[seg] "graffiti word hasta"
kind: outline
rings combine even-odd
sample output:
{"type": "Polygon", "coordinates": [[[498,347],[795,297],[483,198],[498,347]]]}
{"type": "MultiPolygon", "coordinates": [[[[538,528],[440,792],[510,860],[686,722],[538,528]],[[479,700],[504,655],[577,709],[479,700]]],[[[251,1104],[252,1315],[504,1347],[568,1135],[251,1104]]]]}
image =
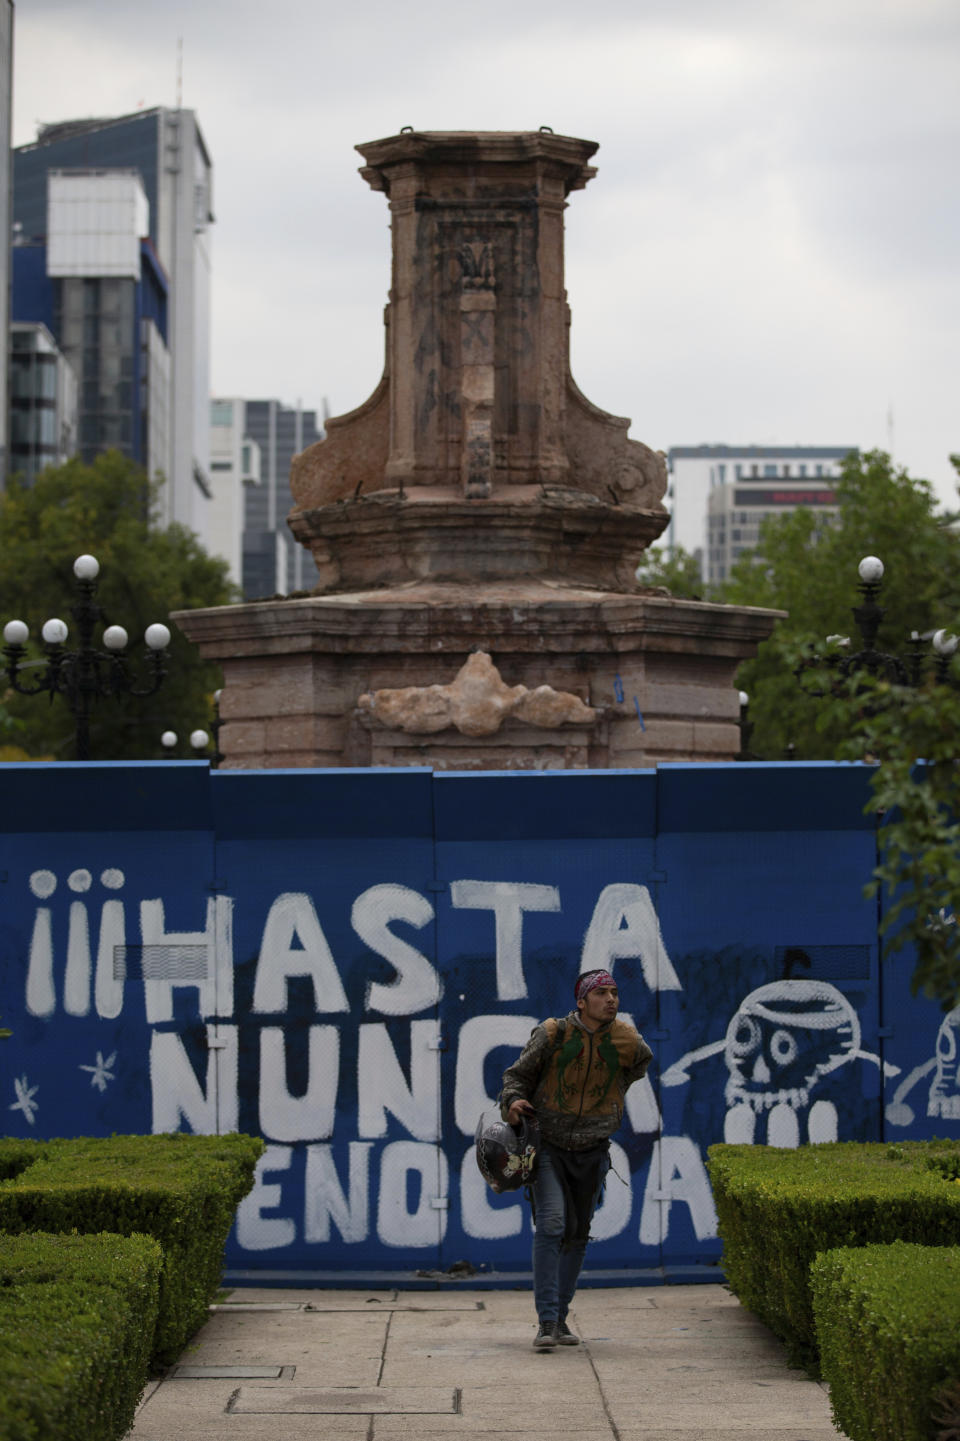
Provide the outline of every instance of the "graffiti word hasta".
{"type": "MultiPolygon", "coordinates": [[[[74,871],[67,882],[75,895],[64,915],[49,904],[38,905],[32,924],[25,992],[26,1010],[44,1020],[55,1014],[59,999],[67,1015],[114,1019],[122,1013],[130,981],[142,981],[147,1023],[155,1026],[174,1019],[173,988],[194,987],[201,1019],[234,1016],[234,898],[217,894],[203,901],[202,930],[168,931],[164,901],[154,897],[139,901],[139,943],[128,944],[128,908],[118,894],[126,882],[122,871],[104,871],[101,881],[111,894],[95,908],[83,895],[93,883],[88,871],[74,871]]],[[[417,890],[399,883],[380,883],[367,888],[351,902],[351,931],[371,955],[387,962],[396,973],[390,981],[369,981],[363,1008],[390,1016],[414,1015],[437,1005],[443,989],[435,962],[392,928],[400,924],[421,932],[435,920],[434,902],[417,890]]],[[[341,973],[312,897],[305,892],[284,892],[271,902],[261,932],[252,999],[253,1013],[282,1015],[289,1008],[288,981],[306,977],[312,984],[315,1013],[339,1013],[350,1009],[341,973]]],[[[682,989],[668,956],[648,888],[632,883],[613,883],[602,888],[583,937],[580,969],[612,968],[618,958],[639,958],[645,983],[653,991],[682,989]]],[[[541,884],[462,879],[449,883],[451,909],[489,913],[497,1000],[509,1003],[529,995],[524,969],[524,935],[533,915],[562,911],[559,887],[541,884]]],[[[51,871],[37,871],[30,878],[31,891],[44,903],[52,896],[58,881],[51,871]]]]}

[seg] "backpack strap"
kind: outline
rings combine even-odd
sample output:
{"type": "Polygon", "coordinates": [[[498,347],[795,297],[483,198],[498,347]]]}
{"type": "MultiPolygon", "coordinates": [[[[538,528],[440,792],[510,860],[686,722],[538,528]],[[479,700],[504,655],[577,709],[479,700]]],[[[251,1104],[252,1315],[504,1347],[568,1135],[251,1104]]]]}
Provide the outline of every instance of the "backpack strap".
{"type": "Polygon", "coordinates": [[[545,1019],[543,1023],[555,1051],[561,1048],[565,1039],[567,1024],[567,1017],[545,1019]]]}
{"type": "Polygon", "coordinates": [[[551,1049],[543,1061],[537,1080],[537,1087],[554,1058],[561,1049],[565,1043],[568,1022],[566,1017],[546,1019],[543,1024],[551,1044],[551,1049]]]}

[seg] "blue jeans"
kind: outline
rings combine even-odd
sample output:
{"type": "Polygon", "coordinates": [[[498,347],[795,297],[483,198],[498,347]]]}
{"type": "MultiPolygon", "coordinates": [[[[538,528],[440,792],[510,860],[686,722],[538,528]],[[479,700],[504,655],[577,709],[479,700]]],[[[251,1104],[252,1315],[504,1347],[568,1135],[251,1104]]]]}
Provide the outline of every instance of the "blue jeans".
{"type": "MultiPolygon", "coordinates": [[[[534,1298],[538,1319],[541,1324],[565,1320],[574,1295],[586,1247],[586,1240],[574,1241],[564,1248],[563,1243],[566,1216],[564,1191],[548,1151],[543,1147],[539,1154],[538,1168],[533,1187],[536,1220],[532,1256],[534,1298]]],[[[608,1156],[603,1164],[591,1207],[591,1217],[596,1206],[610,1162],[608,1156]]]]}

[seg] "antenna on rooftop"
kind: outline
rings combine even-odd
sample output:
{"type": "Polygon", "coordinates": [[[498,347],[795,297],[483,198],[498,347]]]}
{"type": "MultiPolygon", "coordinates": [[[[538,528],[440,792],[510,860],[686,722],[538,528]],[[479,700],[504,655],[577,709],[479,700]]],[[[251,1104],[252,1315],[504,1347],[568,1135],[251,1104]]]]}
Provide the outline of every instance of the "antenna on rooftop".
{"type": "Polygon", "coordinates": [[[181,34],[177,40],[177,71],[176,94],[176,108],[178,111],[182,108],[183,88],[183,38],[181,34]]]}

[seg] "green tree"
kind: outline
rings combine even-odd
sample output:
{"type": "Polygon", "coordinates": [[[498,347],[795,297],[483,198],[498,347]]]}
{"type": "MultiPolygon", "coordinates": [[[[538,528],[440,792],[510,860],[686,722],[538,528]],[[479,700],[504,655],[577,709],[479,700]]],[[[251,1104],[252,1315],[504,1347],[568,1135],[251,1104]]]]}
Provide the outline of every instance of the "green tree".
{"type": "Polygon", "coordinates": [[[904,686],[862,673],[836,684],[823,704],[821,724],[842,728],[848,737],[842,749],[843,757],[874,762],[869,809],[882,816],[879,832],[880,859],[866,893],[884,892],[885,947],[891,953],[910,943],[916,957],[911,987],[939,1001],[946,1011],[960,1004],[960,839],[960,767],[957,758],[957,737],[960,732],[960,662],[952,661],[946,676],[928,675],[921,687],[904,686]]]}
{"type": "Polygon", "coordinates": [[[839,632],[850,637],[851,651],[861,644],[851,610],[859,603],[857,565],[866,554],[879,556],[885,564],[882,599],[886,614],[876,642],[881,649],[904,652],[911,629],[923,633],[942,627],[953,629],[960,614],[960,538],[937,511],[933,488],[926,480],[913,479],[882,450],[847,456],[836,486],[838,513],[833,519],[805,507],[763,525],[757,550],[742,555],[717,598],[731,603],[778,608],[788,613],[754,659],[739,669],[738,684],[749,694],[753,751],[766,759],[779,759],[792,742],[799,758],[836,758],[847,737],[843,715],[830,709],[827,723],[817,721],[823,705],[797,685],[794,670],[811,645],[839,632]]]}
{"type": "MultiPolygon", "coordinates": [[[[99,456],[89,466],[76,459],[45,471],[31,487],[13,479],[0,498],[0,624],[14,617],[24,620],[31,629],[30,659],[43,659],[44,649],[37,641],[43,621],[55,615],[66,621],[76,639],[70,608],[77,595],[72,565],[78,554],[93,554],[101,565],[96,599],[104,613],[103,625],[121,624],[130,635],[129,654],[136,669],[145,649],[140,642],[146,627],[154,621],[167,622],[171,611],[228,603],[236,598],[225,561],[208,555],[191,532],[177,524],[162,529],[157,522],[158,489],[137,466],[115,451],[99,456]]],[[[220,682],[218,668],[200,660],[195,647],[172,625],[172,640],[167,653],[167,676],[159,692],[149,699],[107,698],[96,703],[91,719],[91,756],[97,759],[156,758],[160,753],[159,736],[169,727],[183,734],[209,723],[212,693],[220,682]]],[[[64,698],[22,697],[8,689],[0,697],[4,742],[22,748],[30,757],[74,758],[74,722],[64,698]]]]}
{"type": "Polygon", "coordinates": [[[671,553],[659,547],[648,550],[636,571],[636,578],[641,585],[651,587],[664,587],[676,598],[703,600],[706,595],[706,586],[702,578],[699,561],[682,547],[677,546],[671,553]]]}

